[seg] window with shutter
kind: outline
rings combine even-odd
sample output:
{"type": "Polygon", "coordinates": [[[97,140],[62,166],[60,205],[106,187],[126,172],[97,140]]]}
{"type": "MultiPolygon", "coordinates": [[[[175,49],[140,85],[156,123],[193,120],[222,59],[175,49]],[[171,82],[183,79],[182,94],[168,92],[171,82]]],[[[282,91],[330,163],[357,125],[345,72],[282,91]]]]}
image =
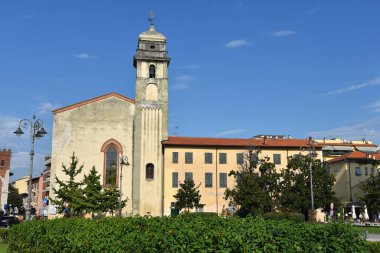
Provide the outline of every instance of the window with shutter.
{"type": "Polygon", "coordinates": [[[219,153],[219,164],[226,164],[227,162],[227,154],[225,153],[219,153]]]}
{"type": "Polygon", "coordinates": [[[226,188],[227,186],[227,173],[221,173],[219,174],[220,178],[219,180],[220,184],[220,188],[226,188]]]}
{"type": "Polygon", "coordinates": [[[212,187],[212,173],[210,173],[206,172],[205,175],[205,187],[208,188],[212,187]]]}

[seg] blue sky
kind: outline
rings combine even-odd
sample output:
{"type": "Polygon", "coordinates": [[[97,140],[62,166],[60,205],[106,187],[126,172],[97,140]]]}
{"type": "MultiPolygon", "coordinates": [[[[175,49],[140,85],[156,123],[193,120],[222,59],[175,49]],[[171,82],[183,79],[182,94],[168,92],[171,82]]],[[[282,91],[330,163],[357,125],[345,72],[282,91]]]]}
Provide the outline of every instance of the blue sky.
{"type": "Polygon", "coordinates": [[[154,21],[157,30],[167,36],[169,54],[172,58],[169,73],[169,131],[171,135],[245,138],[260,134],[282,134],[305,139],[308,135],[318,138],[370,139],[380,144],[380,0],[363,0],[311,1],[306,0],[226,1],[189,0],[185,1],[124,1],[120,0],[52,1],[0,0],[0,7],[0,129],[0,148],[11,148],[13,152],[12,168],[14,179],[28,174],[28,154],[30,147],[28,136],[18,138],[12,134],[21,118],[30,118],[34,113],[45,122],[48,135],[36,143],[36,157],[34,176],[42,171],[43,156],[49,154],[51,149],[52,117],[51,110],[113,91],[134,98],[135,71],[132,65],[133,56],[136,50],[138,34],[148,29],[147,17],[150,10],[157,12],[154,21]]]}

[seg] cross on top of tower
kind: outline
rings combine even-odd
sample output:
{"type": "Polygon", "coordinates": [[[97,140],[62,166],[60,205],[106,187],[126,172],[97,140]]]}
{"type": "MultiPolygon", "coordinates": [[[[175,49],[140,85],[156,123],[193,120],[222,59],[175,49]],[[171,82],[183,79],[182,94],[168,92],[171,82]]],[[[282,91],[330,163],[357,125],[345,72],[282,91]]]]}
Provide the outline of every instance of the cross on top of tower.
{"type": "Polygon", "coordinates": [[[151,12],[150,10],[149,15],[148,21],[149,21],[151,26],[153,26],[153,19],[155,15],[155,14],[152,10],[151,12]]]}

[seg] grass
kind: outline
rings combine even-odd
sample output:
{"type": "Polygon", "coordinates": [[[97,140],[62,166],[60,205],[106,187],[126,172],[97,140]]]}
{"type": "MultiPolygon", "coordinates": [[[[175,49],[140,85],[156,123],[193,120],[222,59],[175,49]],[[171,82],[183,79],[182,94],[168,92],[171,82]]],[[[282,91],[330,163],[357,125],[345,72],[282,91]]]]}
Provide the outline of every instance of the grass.
{"type": "Polygon", "coordinates": [[[380,234],[380,227],[368,227],[370,226],[363,227],[353,226],[354,230],[358,232],[363,233],[366,231],[368,231],[368,233],[375,234],[380,234]]]}
{"type": "Polygon", "coordinates": [[[1,243],[0,246],[0,253],[6,253],[8,248],[8,244],[1,243]]]}

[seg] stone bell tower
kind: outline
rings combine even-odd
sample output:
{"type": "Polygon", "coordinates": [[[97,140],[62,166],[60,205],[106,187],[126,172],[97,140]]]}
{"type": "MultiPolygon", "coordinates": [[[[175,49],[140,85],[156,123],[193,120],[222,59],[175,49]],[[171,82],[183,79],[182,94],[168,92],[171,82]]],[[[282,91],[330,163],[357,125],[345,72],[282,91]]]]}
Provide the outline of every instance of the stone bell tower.
{"type": "Polygon", "coordinates": [[[161,142],[168,139],[168,68],[170,61],[166,48],[166,38],[163,34],[156,32],[151,18],[150,29],[140,34],[138,41],[138,47],[133,64],[136,69],[136,83],[134,133],[134,155],[132,173],[133,173],[132,200],[133,214],[163,216],[163,155],[161,142]]]}

